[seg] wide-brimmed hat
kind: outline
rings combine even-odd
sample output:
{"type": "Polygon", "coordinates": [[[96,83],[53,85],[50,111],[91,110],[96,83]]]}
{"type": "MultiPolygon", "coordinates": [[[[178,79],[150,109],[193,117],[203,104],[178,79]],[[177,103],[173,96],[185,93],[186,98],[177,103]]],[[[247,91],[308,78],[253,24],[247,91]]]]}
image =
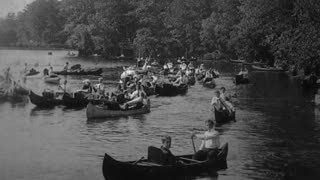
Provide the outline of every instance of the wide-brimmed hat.
{"type": "Polygon", "coordinates": [[[88,79],[84,79],[86,80],[83,80],[83,83],[88,84],[92,82],[88,79]]]}

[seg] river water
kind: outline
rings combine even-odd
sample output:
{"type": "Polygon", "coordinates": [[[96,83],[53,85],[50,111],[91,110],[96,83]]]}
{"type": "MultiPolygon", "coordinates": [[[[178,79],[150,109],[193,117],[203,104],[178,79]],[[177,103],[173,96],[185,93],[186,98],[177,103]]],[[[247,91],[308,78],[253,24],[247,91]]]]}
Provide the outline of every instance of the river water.
{"type": "MultiPolygon", "coordinates": [[[[151,113],[143,115],[122,118],[106,119],[95,121],[87,121],[84,109],[67,109],[60,107],[45,110],[37,108],[26,99],[23,103],[0,102],[0,180],[18,179],[27,180],[54,180],[58,179],[99,180],[103,179],[101,168],[104,153],[108,153],[118,160],[135,160],[147,155],[147,146],[161,146],[161,135],[170,135],[172,139],[172,151],[175,155],[193,153],[192,143],[190,137],[191,133],[204,131],[204,121],[210,117],[209,106],[214,90],[205,88],[198,84],[190,88],[185,96],[169,97],[151,97],[151,113]]],[[[315,107],[312,102],[313,94],[300,88],[299,82],[285,73],[249,72],[251,84],[234,86],[232,75],[239,69],[238,65],[230,64],[226,62],[215,63],[205,62],[206,67],[216,67],[223,76],[217,79],[218,87],[225,86],[228,94],[237,96],[233,99],[236,109],[236,121],[217,127],[221,135],[221,142],[229,142],[228,169],[220,171],[216,177],[198,177],[194,179],[217,179],[221,180],[244,179],[282,179],[287,166],[299,164],[294,169],[301,172],[303,176],[310,169],[320,169],[320,108],[315,107]]],[[[102,67],[104,71],[103,76],[110,91],[114,89],[122,68],[134,62],[103,60],[97,57],[87,58],[66,58],[67,51],[52,51],[53,55],[49,56],[48,51],[40,50],[0,50],[0,68],[4,68],[10,66],[17,80],[26,62],[30,68],[35,65],[41,70],[51,64],[55,70],[62,69],[67,60],[71,65],[79,63],[84,67],[102,67]]],[[[24,79],[27,87],[38,93],[46,88],[57,89],[57,87],[44,84],[41,75],[24,79]]],[[[73,90],[79,88],[84,78],[96,80],[95,76],[77,77],[61,77],[68,80],[68,89],[73,90]]],[[[196,141],[196,147],[201,143],[196,141]]]]}

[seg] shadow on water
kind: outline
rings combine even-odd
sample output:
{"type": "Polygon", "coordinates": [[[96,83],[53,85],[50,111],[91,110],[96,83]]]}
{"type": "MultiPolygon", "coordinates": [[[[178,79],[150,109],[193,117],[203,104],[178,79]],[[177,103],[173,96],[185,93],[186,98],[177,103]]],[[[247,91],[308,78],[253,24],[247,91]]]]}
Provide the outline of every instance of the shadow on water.
{"type": "Polygon", "coordinates": [[[54,115],[55,111],[54,113],[55,107],[51,107],[45,108],[36,106],[34,107],[30,110],[30,116],[36,116],[43,115],[50,116],[54,115]]]}

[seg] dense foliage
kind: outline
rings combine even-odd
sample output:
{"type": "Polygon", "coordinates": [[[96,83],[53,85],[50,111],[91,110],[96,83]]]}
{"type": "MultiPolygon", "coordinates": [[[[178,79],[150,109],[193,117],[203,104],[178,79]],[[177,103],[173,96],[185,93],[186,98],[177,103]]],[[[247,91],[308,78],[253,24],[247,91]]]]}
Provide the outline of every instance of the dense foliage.
{"type": "Polygon", "coordinates": [[[57,46],[77,48],[82,56],[86,56],[95,53],[100,53],[107,57],[120,55],[131,56],[154,56],[167,57],[190,56],[201,56],[205,54],[205,58],[213,59],[226,58],[244,58],[252,61],[261,60],[272,64],[279,61],[283,61],[301,66],[306,69],[313,70],[319,69],[320,41],[320,1],[313,0],[200,0],[72,0],[35,0],[17,15],[10,13],[6,18],[0,19],[0,46],[57,46]]]}

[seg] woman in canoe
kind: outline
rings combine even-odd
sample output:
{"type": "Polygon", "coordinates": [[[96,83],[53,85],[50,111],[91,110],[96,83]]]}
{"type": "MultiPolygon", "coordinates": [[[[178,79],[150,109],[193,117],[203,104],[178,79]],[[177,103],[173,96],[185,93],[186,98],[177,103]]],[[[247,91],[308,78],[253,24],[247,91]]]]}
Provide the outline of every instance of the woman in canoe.
{"type": "Polygon", "coordinates": [[[191,137],[192,138],[196,137],[197,138],[202,140],[201,147],[200,145],[199,151],[197,151],[193,157],[193,159],[197,160],[202,161],[209,159],[214,159],[217,155],[219,151],[220,143],[219,133],[215,130],[215,125],[214,121],[210,120],[206,120],[205,125],[206,123],[207,130],[203,134],[199,134],[193,133],[191,137]]]}

